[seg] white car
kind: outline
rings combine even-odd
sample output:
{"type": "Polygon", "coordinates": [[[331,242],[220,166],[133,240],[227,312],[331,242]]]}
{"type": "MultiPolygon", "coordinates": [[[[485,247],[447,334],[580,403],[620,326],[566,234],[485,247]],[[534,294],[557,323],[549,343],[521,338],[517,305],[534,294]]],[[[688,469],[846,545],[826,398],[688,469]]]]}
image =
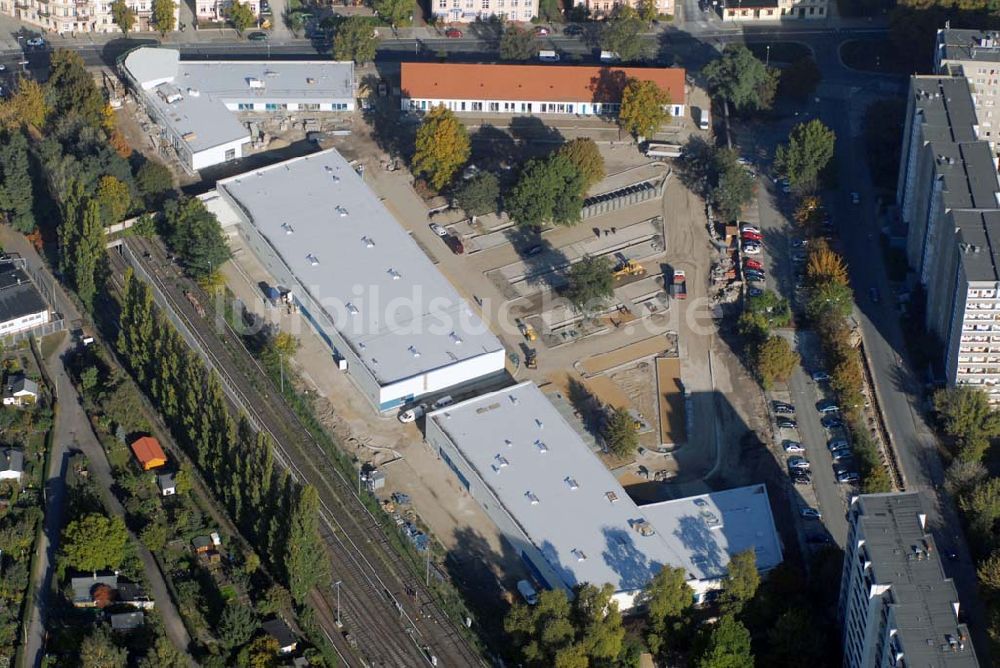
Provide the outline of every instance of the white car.
{"type": "Polygon", "coordinates": [[[750,232],[756,234],[761,234],[760,229],[752,225],[748,224],[743,224],[740,228],[741,233],[746,232],[750,232]]]}
{"type": "Polygon", "coordinates": [[[426,411],[425,405],[420,404],[398,414],[398,420],[402,423],[410,423],[423,416],[426,411]]]}
{"type": "Polygon", "coordinates": [[[810,463],[805,458],[801,457],[793,457],[788,460],[787,464],[790,469],[805,470],[810,470],[810,463]]]}
{"type": "Polygon", "coordinates": [[[822,516],[819,510],[809,507],[804,507],[800,509],[800,515],[804,518],[821,520],[822,516]]]}
{"type": "Polygon", "coordinates": [[[742,248],[743,253],[750,255],[755,255],[761,253],[761,248],[759,244],[744,244],[742,248]]]}
{"type": "Polygon", "coordinates": [[[795,441],[785,441],[783,445],[784,451],[787,453],[800,453],[805,452],[804,447],[799,442],[795,441]]]}
{"type": "Polygon", "coordinates": [[[429,227],[435,234],[441,237],[445,237],[448,236],[448,232],[446,228],[436,223],[430,223],[429,227]]]}
{"type": "Polygon", "coordinates": [[[34,37],[36,38],[31,38],[27,40],[26,44],[30,47],[35,48],[39,48],[45,46],[45,40],[40,37],[34,37]]]}

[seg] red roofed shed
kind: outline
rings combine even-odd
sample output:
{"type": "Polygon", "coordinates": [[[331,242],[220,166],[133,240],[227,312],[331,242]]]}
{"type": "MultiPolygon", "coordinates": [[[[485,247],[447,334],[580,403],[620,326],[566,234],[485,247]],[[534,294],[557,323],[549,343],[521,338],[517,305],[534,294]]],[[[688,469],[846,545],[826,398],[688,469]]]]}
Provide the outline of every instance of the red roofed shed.
{"type": "Polygon", "coordinates": [[[150,470],[165,465],[167,461],[166,456],[157,440],[149,435],[141,438],[132,443],[131,448],[136,457],[145,470],[150,470]]]}

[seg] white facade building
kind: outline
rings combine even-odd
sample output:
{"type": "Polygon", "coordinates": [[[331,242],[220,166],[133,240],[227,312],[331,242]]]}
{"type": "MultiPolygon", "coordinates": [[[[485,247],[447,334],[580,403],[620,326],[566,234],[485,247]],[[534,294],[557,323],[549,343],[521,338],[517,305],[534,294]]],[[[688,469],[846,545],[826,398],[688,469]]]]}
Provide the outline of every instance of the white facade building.
{"type": "Polygon", "coordinates": [[[828,14],[828,0],[723,0],[722,19],[729,22],[754,22],[826,19],[828,14]]]}
{"type": "Polygon", "coordinates": [[[424,112],[440,104],[457,113],[473,113],[479,115],[490,113],[534,115],[563,114],[586,116],[615,116],[619,111],[622,91],[629,78],[654,82],[670,96],[669,110],[673,118],[681,118],[685,112],[685,70],[681,68],[651,68],[569,65],[529,65],[403,62],[401,66],[401,106],[404,111],[424,112]]]}
{"type": "Polygon", "coordinates": [[[843,630],[845,668],[897,668],[901,666],[933,666],[937,668],[975,668],[979,666],[966,626],[959,621],[959,601],[953,581],[945,575],[934,539],[926,529],[926,516],[919,493],[864,494],[852,500],[848,516],[850,525],[844,557],[839,603],[839,615],[843,630]]]}
{"type": "Polygon", "coordinates": [[[379,412],[388,412],[420,397],[458,387],[504,371],[505,353],[503,346],[442,275],[338,151],[330,149],[219,181],[216,188],[202,198],[224,227],[234,227],[278,284],[291,292],[292,299],[365,396],[379,412]]]}
{"type": "Polygon", "coordinates": [[[49,322],[51,318],[49,308],[36,287],[31,282],[25,272],[11,263],[0,263],[0,337],[25,331],[49,322]]]}
{"type": "Polygon", "coordinates": [[[644,586],[666,565],[683,568],[698,600],[719,587],[731,555],[751,548],[755,552],[758,569],[765,572],[782,562],[782,553],[764,484],[638,506],[534,382],[526,382],[433,412],[426,419],[426,440],[485,511],[542,586],[570,590],[579,583],[613,584],[617,603],[622,611],[633,607],[644,586]]]}
{"type": "Polygon", "coordinates": [[[993,31],[970,30],[945,28],[938,30],[936,38],[935,61],[935,71],[939,74],[964,77],[967,81],[977,118],[975,128],[978,138],[989,142],[993,151],[997,150],[997,139],[1000,135],[1000,33],[993,31]]]}
{"type": "MultiPolygon", "coordinates": [[[[221,22],[226,20],[228,9],[234,0],[195,0],[196,18],[200,21],[221,22]]],[[[260,15],[260,0],[241,0],[243,4],[248,5],[254,16],[259,19],[260,15]]]]}
{"type": "MultiPolygon", "coordinates": [[[[120,32],[120,28],[114,23],[111,12],[112,0],[0,0],[0,12],[29,24],[60,34],[83,33],[111,33],[120,32]]],[[[136,21],[132,32],[151,31],[156,29],[149,23],[152,12],[152,0],[128,0],[128,4],[136,14],[136,21]]],[[[175,5],[174,24],[178,27],[179,17],[179,3],[175,5]]]]}
{"type": "Polygon", "coordinates": [[[527,22],[538,15],[539,0],[430,0],[430,6],[433,14],[438,21],[448,23],[470,23],[480,19],[487,19],[494,16],[503,18],[508,21],[519,22],[527,22]]]}
{"type": "Polygon", "coordinates": [[[244,145],[250,141],[250,132],[236,113],[262,112],[276,114],[292,112],[349,112],[355,109],[353,63],[329,61],[180,61],[179,51],[152,47],[141,47],[126,55],[122,69],[150,117],[160,126],[164,140],[175,150],[182,165],[193,171],[242,157],[244,145]]]}

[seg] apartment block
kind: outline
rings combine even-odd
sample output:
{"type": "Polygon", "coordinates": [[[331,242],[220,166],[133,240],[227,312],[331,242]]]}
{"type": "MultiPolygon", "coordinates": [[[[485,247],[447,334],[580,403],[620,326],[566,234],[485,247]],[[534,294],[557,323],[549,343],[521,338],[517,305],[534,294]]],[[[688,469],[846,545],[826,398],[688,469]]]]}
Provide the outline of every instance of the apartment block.
{"type": "MultiPolygon", "coordinates": [[[[197,21],[218,22],[224,21],[229,7],[232,3],[232,0],[196,0],[195,5],[196,15],[197,21]]],[[[255,17],[260,17],[260,0],[242,0],[243,4],[248,4],[255,17]]]]}
{"type": "Polygon", "coordinates": [[[1000,135],[1000,33],[995,31],[965,30],[945,28],[937,31],[935,55],[935,73],[962,77],[967,80],[978,120],[976,128],[978,138],[988,141],[993,150],[997,151],[997,140],[1000,135]]]}
{"type": "MultiPolygon", "coordinates": [[[[61,34],[84,33],[111,33],[121,31],[113,21],[111,12],[112,0],[0,0],[0,13],[7,15],[31,25],[61,34]]],[[[136,14],[136,22],[133,32],[149,31],[155,29],[150,23],[152,11],[152,0],[126,0],[136,14]]],[[[179,21],[179,4],[175,7],[174,18],[175,26],[179,21]]]]}
{"type": "Polygon", "coordinates": [[[976,668],[978,664],[966,625],[959,621],[960,604],[954,582],[945,575],[934,540],[926,528],[926,515],[919,492],[860,495],[852,500],[848,515],[849,525],[839,600],[839,618],[842,624],[845,668],[901,668],[911,666],[933,666],[937,668],[976,668]]]}
{"type": "Polygon", "coordinates": [[[826,19],[828,10],[828,0],[723,0],[722,20],[730,22],[781,21],[793,19],[826,19]]]}
{"type": "Polygon", "coordinates": [[[450,23],[470,23],[480,19],[486,19],[492,17],[501,17],[509,21],[522,22],[527,22],[538,15],[538,0],[431,0],[432,11],[437,20],[450,23]]]}
{"type": "MultiPolygon", "coordinates": [[[[603,18],[608,16],[613,12],[615,8],[621,5],[627,5],[637,9],[639,5],[639,0],[585,0],[584,3],[593,18],[603,18]]],[[[653,0],[658,14],[661,15],[674,15],[674,0],[653,0]]]]}

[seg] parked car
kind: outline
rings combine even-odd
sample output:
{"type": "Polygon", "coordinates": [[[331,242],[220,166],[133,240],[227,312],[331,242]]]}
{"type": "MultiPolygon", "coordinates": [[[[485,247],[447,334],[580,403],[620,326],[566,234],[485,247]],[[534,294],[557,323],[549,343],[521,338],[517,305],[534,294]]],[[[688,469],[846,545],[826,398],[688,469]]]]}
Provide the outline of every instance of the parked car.
{"type": "Polygon", "coordinates": [[[786,440],[783,444],[783,448],[786,453],[800,453],[805,452],[804,447],[800,443],[796,441],[786,440]]]}
{"type": "Polygon", "coordinates": [[[464,253],[464,244],[460,238],[451,234],[446,234],[442,238],[453,254],[460,255],[464,253]]]}
{"type": "Polygon", "coordinates": [[[795,412],[794,405],[789,403],[777,401],[773,401],[772,404],[773,409],[776,413],[783,414],[791,414],[795,412]]]}
{"type": "Polygon", "coordinates": [[[824,382],[829,381],[831,377],[827,372],[823,371],[813,371],[811,375],[812,380],[816,382],[824,382]]]}
{"type": "Polygon", "coordinates": [[[797,422],[793,419],[781,417],[776,419],[776,424],[778,428],[788,428],[793,429],[797,427],[797,422]]]}
{"type": "Polygon", "coordinates": [[[762,282],[766,281],[766,276],[761,272],[745,272],[744,277],[745,275],[746,280],[751,281],[758,282],[762,282]]]}
{"type": "Polygon", "coordinates": [[[426,406],[423,404],[419,404],[409,409],[401,412],[398,416],[398,420],[403,423],[410,423],[423,416],[426,412],[426,406]]]}
{"type": "Polygon", "coordinates": [[[788,467],[791,469],[809,470],[811,464],[803,457],[791,457],[787,462],[788,467]]]}
{"type": "Polygon", "coordinates": [[[836,416],[828,416],[821,419],[821,424],[824,428],[829,429],[833,429],[845,426],[844,423],[840,417],[836,416]]]}
{"type": "Polygon", "coordinates": [[[829,451],[833,452],[841,450],[849,449],[850,447],[849,443],[843,439],[836,439],[830,441],[827,446],[829,451]]]}
{"type": "Polygon", "coordinates": [[[539,244],[530,247],[525,250],[524,255],[527,257],[538,255],[544,251],[544,246],[539,244]]]}
{"type": "Polygon", "coordinates": [[[744,243],[742,248],[742,252],[749,255],[756,255],[761,253],[761,248],[759,244],[744,243]]]}
{"type": "Polygon", "coordinates": [[[851,203],[854,205],[859,205],[860,203],[860,194],[857,192],[851,192],[850,195],[851,203]]]}
{"type": "Polygon", "coordinates": [[[445,36],[448,38],[463,38],[463,32],[456,28],[448,28],[445,32],[445,36]]]}
{"type": "Polygon", "coordinates": [[[822,516],[819,510],[809,507],[804,507],[800,509],[800,513],[801,517],[811,519],[821,519],[822,516]]]}
{"type": "Polygon", "coordinates": [[[268,37],[267,33],[259,31],[248,33],[247,38],[250,41],[267,41],[268,37]]]}
{"type": "Polygon", "coordinates": [[[842,466],[853,468],[854,461],[853,452],[848,449],[840,449],[832,452],[832,459],[834,463],[842,466]]]}
{"type": "Polygon", "coordinates": [[[838,405],[831,401],[828,400],[819,402],[816,407],[819,412],[823,414],[827,414],[838,413],[840,410],[838,405]]]}
{"type": "Polygon", "coordinates": [[[751,287],[748,291],[748,295],[751,297],[757,297],[761,296],[765,293],[762,289],[755,287],[751,287]]]}
{"type": "Polygon", "coordinates": [[[748,223],[745,223],[740,226],[740,232],[749,232],[759,234],[761,234],[761,230],[758,228],[748,223]]]}
{"type": "Polygon", "coordinates": [[[569,36],[575,36],[582,35],[584,31],[582,26],[575,24],[571,24],[566,26],[563,30],[564,35],[569,36]]]}
{"type": "Polygon", "coordinates": [[[35,48],[39,48],[44,47],[46,43],[44,39],[40,37],[35,37],[27,40],[26,43],[28,47],[35,48]]]}
{"type": "Polygon", "coordinates": [[[429,227],[435,234],[441,237],[445,237],[448,236],[448,232],[446,228],[436,223],[430,223],[429,227]]]}
{"type": "Polygon", "coordinates": [[[763,265],[760,261],[750,258],[744,259],[744,267],[748,269],[755,270],[762,270],[764,269],[763,265]]]}
{"type": "Polygon", "coordinates": [[[518,591],[524,600],[528,605],[536,605],[538,602],[538,595],[536,590],[532,584],[526,580],[521,580],[517,582],[517,587],[518,591]]]}
{"type": "Polygon", "coordinates": [[[744,231],[740,233],[743,240],[760,241],[762,240],[762,236],[760,233],[751,231],[744,231]]]}
{"type": "Polygon", "coordinates": [[[803,248],[807,246],[809,242],[807,239],[793,239],[791,243],[793,248],[803,248]]]}
{"type": "Polygon", "coordinates": [[[854,471],[841,471],[836,474],[836,482],[843,484],[848,483],[852,484],[860,481],[860,475],[854,471]]]}
{"type": "Polygon", "coordinates": [[[544,26],[536,26],[534,31],[536,35],[542,36],[546,36],[550,34],[550,29],[544,26]]]}
{"type": "Polygon", "coordinates": [[[807,485],[811,483],[811,476],[807,471],[795,469],[789,471],[789,475],[792,482],[797,485],[807,485]]]}

